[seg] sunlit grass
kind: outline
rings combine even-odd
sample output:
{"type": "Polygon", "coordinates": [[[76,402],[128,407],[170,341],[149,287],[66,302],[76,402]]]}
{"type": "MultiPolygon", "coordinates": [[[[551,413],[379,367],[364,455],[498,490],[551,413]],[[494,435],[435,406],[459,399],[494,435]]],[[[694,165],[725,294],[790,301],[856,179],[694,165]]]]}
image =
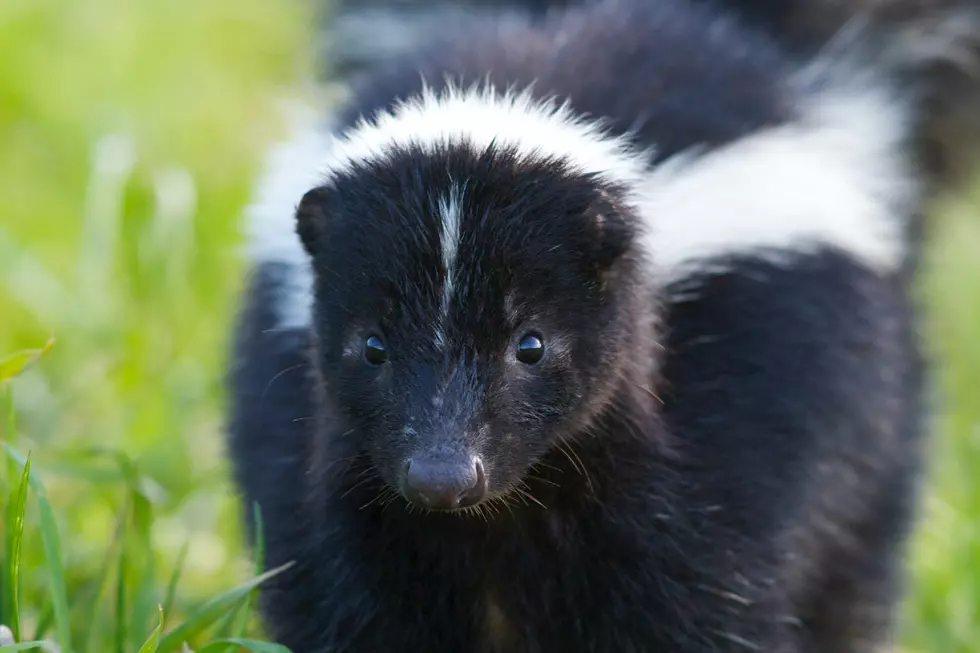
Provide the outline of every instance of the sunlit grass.
{"type": "MultiPolygon", "coordinates": [[[[283,128],[277,99],[297,94],[308,64],[310,8],[301,2],[252,0],[12,0],[0,5],[0,356],[43,346],[52,333],[58,341],[48,354],[2,391],[12,409],[0,432],[6,449],[0,452],[0,507],[17,512],[21,468],[10,456],[31,454],[32,491],[28,493],[16,584],[5,573],[0,596],[0,624],[15,625],[19,639],[42,637],[70,643],[76,652],[138,651],[158,623],[159,606],[165,607],[161,642],[205,604],[251,576],[251,562],[243,552],[236,504],[228,488],[222,454],[220,408],[226,333],[239,277],[239,215],[263,147],[283,128]],[[52,557],[49,533],[57,531],[60,553],[52,557]]],[[[214,637],[255,634],[254,621],[245,621],[238,596],[231,604],[209,604],[214,621],[177,634],[197,646],[214,637]]],[[[14,520],[3,514],[0,542],[12,542],[14,520]]],[[[3,568],[14,562],[4,547],[3,568]]]]}
{"type": "MultiPolygon", "coordinates": [[[[32,470],[30,455],[25,456],[7,442],[1,443],[8,473],[0,474],[0,508],[5,518],[4,564],[0,571],[0,613],[10,626],[4,635],[13,642],[0,642],[0,653],[37,649],[49,650],[53,641],[60,651],[137,651],[141,653],[166,653],[185,649],[186,643],[199,641],[205,632],[219,635],[198,651],[229,651],[240,647],[260,653],[290,653],[283,647],[242,637],[247,622],[237,616],[244,614],[258,585],[286,567],[261,574],[194,607],[183,622],[165,632],[166,616],[174,604],[172,598],[179,581],[181,566],[174,569],[164,603],[155,603],[160,596],[155,570],[151,532],[153,521],[151,501],[139,491],[136,465],[121,453],[114,455],[126,480],[126,498],[100,574],[88,580],[88,595],[70,606],[63,555],[64,546],[57,520],[43,483],[32,470]],[[41,617],[33,625],[30,637],[21,611],[20,592],[22,571],[46,575],[48,595],[41,617]],[[43,555],[41,566],[22,570],[21,563],[28,493],[34,495],[39,520],[35,538],[40,540],[43,555]],[[149,628],[154,615],[156,625],[149,628]]],[[[8,381],[17,370],[8,366],[0,375],[0,383],[8,381]]],[[[16,426],[11,403],[7,402],[6,424],[16,426]]]]}
{"type": "MultiPolygon", "coordinates": [[[[12,627],[19,640],[56,639],[78,653],[167,650],[187,638],[198,652],[236,648],[217,639],[261,636],[248,605],[254,564],[244,552],[237,505],[229,486],[221,439],[222,380],[228,328],[241,278],[239,219],[262,149],[282,129],[274,99],[300,93],[310,45],[310,6],[284,0],[6,0],[0,3],[0,377],[31,364],[14,382],[0,382],[0,623],[12,627]],[[56,342],[39,361],[35,359],[52,335],[56,342]]],[[[975,399],[980,373],[980,196],[941,210],[922,286],[930,315],[929,331],[942,364],[938,377],[942,411],[921,523],[911,553],[913,584],[902,627],[908,651],[972,653],[980,639],[980,404],[975,399]]]]}

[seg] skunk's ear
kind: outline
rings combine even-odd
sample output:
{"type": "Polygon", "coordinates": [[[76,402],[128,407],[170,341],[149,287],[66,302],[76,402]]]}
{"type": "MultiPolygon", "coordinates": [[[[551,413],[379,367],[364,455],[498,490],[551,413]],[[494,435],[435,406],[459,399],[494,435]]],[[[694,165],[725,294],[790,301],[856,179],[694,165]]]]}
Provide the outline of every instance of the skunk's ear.
{"type": "Polygon", "coordinates": [[[328,219],[329,205],[331,191],[326,187],[320,186],[307,191],[299,202],[296,211],[296,231],[305,250],[312,256],[315,252],[325,233],[328,219]]]}
{"type": "Polygon", "coordinates": [[[586,246],[592,255],[592,263],[597,270],[604,271],[610,267],[629,250],[635,235],[634,225],[619,202],[604,193],[601,197],[591,204],[586,215],[590,225],[590,241],[586,246]]]}

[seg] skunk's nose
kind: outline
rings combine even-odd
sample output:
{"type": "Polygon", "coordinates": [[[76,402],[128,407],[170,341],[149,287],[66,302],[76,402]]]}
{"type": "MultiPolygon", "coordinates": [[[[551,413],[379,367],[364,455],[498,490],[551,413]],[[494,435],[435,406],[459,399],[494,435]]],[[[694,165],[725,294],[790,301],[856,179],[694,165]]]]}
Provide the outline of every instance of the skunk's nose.
{"type": "Polygon", "coordinates": [[[412,457],[407,463],[404,476],[403,490],[407,499],[416,505],[433,510],[450,510],[474,505],[480,502],[486,494],[486,479],[482,462],[476,457],[453,459],[430,457],[412,457]]]}

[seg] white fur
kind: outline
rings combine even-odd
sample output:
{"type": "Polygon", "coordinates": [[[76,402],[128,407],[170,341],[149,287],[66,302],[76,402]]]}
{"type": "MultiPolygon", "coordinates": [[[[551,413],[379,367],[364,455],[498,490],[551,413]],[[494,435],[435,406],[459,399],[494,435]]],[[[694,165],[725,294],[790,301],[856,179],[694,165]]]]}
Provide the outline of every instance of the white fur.
{"type": "Polygon", "coordinates": [[[500,147],[513,147],[526,158],[555,158],[565,161],[577,171],[596,174],[602,179],[612,183],[631,184],[641,179],[646,171],[647,152],[633,150],[625,138],[608,135],[600,122],[585,120],[573,113],[567,103],[536,100],[530,91],[501,93],[487,85],[462,89],[451,87],[438,94],[427,88],[419,95],[375,116],[372,120],[362,120],[335,141],[328,167],[331,172],[342,172],[355,162],[381,159],[393,148],[402,148],[414,145],[428,153],[448,144],[467,143],[481,151],[494,144],[500,147]]]}
{"type": "Polygon", "coordinates": [[[245,211],[246,245],[249,259],[256,263],[278,263],[287,267],[277,309],[280,320],[279,326],[286,328],[298,328],[308,325],[310,321],[313,278],[309,258],[296,233],[295,212],[303,194],[323,181],[324,164],[330,153],[330,140],[328,134],[319,126],[312,111],[297,110],[292,118],[293,132],[289,139],[272,147],[267,154],[261,175],[251,202],[245,211]]]}
{"type": "Polygon", "coordinates": [[[905,155],[906,114],[901,104],[879,87],[848,84],[809,98],[801,121],[765,130],[713,151],[687,153],[663,164],[649,177],[641,209],[646,225],[644,240],[656,279],[667,283],[706,268],[716,269],[720,258],[735,254],[749,254],[782,261],[823,246],[835,247],[880,272],[892,271],[903,261],[906,221],[917,200],[917,185],[905,155]]]}
{"type": "Polygon", "coordinates": [[[445,272],[445,276],[441,301],[441,317],[442,323],[436,327],[436,343],[441,346],[445,344],[445,336],[443,326],[448,318],[449,308],[453,293],[455,264],[460,237],[461,207],[461,191],[454,188],[440,203],[441,229],[441,248],[443,268],[445,272]]]}

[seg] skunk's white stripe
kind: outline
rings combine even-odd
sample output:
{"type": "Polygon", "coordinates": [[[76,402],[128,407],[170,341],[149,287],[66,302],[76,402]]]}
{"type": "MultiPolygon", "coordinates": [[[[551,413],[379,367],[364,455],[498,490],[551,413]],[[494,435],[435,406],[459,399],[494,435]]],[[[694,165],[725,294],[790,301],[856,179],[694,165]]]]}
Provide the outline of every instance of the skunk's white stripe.
{"type": "Polygon", "coordinates": [[[486,85],[460,89],[451,86],[437,94],[427,87],[420,95],[401,102],[390,111],[383,111],[370,120],[363,120],[340,137],[334,145],[329,167],[330,171],[342,172],[353,163],[383,159],[392,149],[416,146],[428,153],[446,145],[467,143],[481,152],[495,143],[498,147],[513,148],[523,157],[559,159],[581,173],[592,173],[609,183],[632,184],[642,178],[646,171],[649,153],[632,148],[627,139],[608,135],[600,122],[586,120],[573,113],[567,104],[535,99],[530,90],[502,93],[486,85]]]}
{"type": "Polygon", "coordinates": [[[330,139],[328,133],[318,124],[315,112],[299,109],[291,116],[292,133],[289,139],[272,147],[266,155],[263,168],[251,202],[245,209],[246,248],[249,259],[256,264],[275,263],[286,267],[280,290],[278,312],[281,328],[300,328],[309,324],[311,317],[311,294],[313,279],[309,258],[296,233],[295,211],[304,194],[322,182],[324,166],[330,151],[330,139]]]}
{"type": "Polygon", "coordinates": [[[740,253],[784,260],[820,247],[835,247],[878,271],[889,272],[901,264],[904,255],[906,222],[918,198],[916,179],[906,156],[907,116],[901,104],[880,88],[844,86],[809,99],[802,120],[762,131],[715,150],[687,153],[658,167],[649,177],[640,207],[647,227],[643,243],[652,260],[654,278],[667,283],[705,268],[716,269],[719,258],[740,253]]]}
{"type": "Polygon", "coordinates": [[[449,193],[440,203],[441,229],[441,246],[442,262],[445,275],[441,300],[441,322],[436,328],[436,343],[441,346],[445,344],[445,335],[443,327],[447,320],[454,287],[455,262],[460,240],[461,204],[460,190],[452,188],[449,193]]]}

